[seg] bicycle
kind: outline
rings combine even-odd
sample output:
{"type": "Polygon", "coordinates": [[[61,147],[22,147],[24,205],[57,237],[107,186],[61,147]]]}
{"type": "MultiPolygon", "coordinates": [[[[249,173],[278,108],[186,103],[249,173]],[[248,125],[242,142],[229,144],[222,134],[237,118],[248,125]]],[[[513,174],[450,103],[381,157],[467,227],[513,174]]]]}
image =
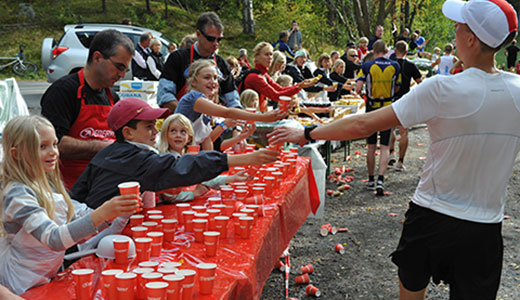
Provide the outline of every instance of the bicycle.
{"type": "Polygon", "coordinates": [[[32,73],[35,73],[39,70],[36,64],[24,60],[25,56],[23,49],[23,45],[19,45],[19,53],[14,57],[0,57],[0,61],[3,60],[12,60],[4,64],[0,64],[0,71],[12,65],[12,69],[14,73],[21,76],[32,73]]]}

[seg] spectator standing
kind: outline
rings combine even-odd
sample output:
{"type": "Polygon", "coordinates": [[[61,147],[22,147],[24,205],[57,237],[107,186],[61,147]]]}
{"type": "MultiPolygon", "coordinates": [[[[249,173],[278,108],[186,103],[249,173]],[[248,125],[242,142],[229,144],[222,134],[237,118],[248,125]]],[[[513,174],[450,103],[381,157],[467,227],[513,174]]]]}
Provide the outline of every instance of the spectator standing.
{"type": "Polygon", "coordinates": [[[223,58],[216,54],[223,36],[224,27],[219,18],[214,12],[207,12],[200,15],[196,23],[196,32],[197,42],[188,48],[181,49],[172,53],[165,64],[159,83],[157,101],[159,106],[168,108],[172,112],[174,112],[180,98],[187,92],[188,85],[186,78],[190,65],[195,61],[202,58],[213,60],[218,68],[220,98],[227,107],[240,107],[240,101],[229,66],[223,58]]]}
{"type": "MultiPolygon", "coordinates": [[[[395,46],[395,52],[399,66],[400,64],[401,74],[401,84],[399,89],[395,94],[395,98],[394,102],[398,100],[410,91],[411,80],[413,79],[418,84],[422,82],[422,76],[415,64],[406,59],[407,45],[406,41],[398,41],[395,46]]],[[[404,159],[408,145],[408,129],[402,126],[397,126],[400,135],[399,146],[399,157],[397,162],[394,167],[396,171],[405,171],[404,163],[404,159]]],[[[395,141],[396,143],[395,133],[392,132],[390,143],[390,153],[389,166],[396,162],[394,151],[395,141]]]]}
{"type": "Polygon", "coordinates": [[[495,299],[499,288],[503,257],[503,240],[501,230],[503,220],[507,185],[519,150],[520,120],[520,92],[517,75],[499,71],[495,65],[495,54],[516,36],[518,26],[516,13],[511,5],[506,1],[473,0],[468,2],[448,0],[443,4],[443,13],[455,22],[457,52],[466,68],[459,76],[436,76],[426,81],[389,107],[384,108],[373,113],[344,119],[322,127],[308,127],[304,130],[284,128],[275,129],[270,135],[270,142],[274,144],[284,141],[303,143],[313,139],[341,140],[359,138],[374,131],[401,125],[408,127],[415,124],[427,123],[431,141],[420,181],[409,205],[399,244],[391,259],[398,267],[400,299],[424,300],[431,278],[436,285],[441,281],[449,285],[450,299],[495,299]]]}
{"type": "Polygon", "coordinates": [[[350,94],[350,91],[353,87],[347,83],[348,79],[342,75],[345,73],[345,62],[339,58],[332,66],[332,71],[330,74],[330,79],[334,82],[338,82],[338,89],[334,92],[329,92],[328,95],[330,101],[337,101],[340,96],[350,94]]]}
{"type": "Polygon", "coordinates": [[[96,34],[91,43],[85,68],[76,73],[65,76],[53,83],[46,91],[41,100],[41,112],[54,126],[59,142],[58,146],[60,154],[60,168],[66,188],[70,189],[96,153],[112,143],[115,139],[114,133],[109,127],[106,120],[109,112],[113,105],[119,99],[116,93],[110,90],[114,83],[125,76],[130,64],[135,50],[133,42],[123,34],[116,30],[105,30],[96,34]]]}
{"type": "Polygon", "coordinates": [[[294,54],[287,43],[288,39],[289,36],[287,31],[281,31],[279,34],[279,40],[276,42],[272,44],[272,45],[274,49],[275,50],[279,51],[286,55],[287,60],[290,62],[294,59],[294,54]]]}
{"type": "Polygon", "coordinates": [[[368,45],[368,50],[373,50],[373,45],[377,40],[382,39],[382,37],[384,29],[382,25],[378,25],[376,28],[375,34],[374,36],[370,38],[368,45]]]}
{"type": "Polygon", "coordinates": [[[343,75],[345,77],[348,79],[352,79],[356,78],[356,73],[361,67],[360,60],[355,50],[354,49],[350,49],[347,54],[345,64],[345,71],[343,75]]]}
{"type": "Polygon", "coordinates": [[[356,54],[357,54],[356,45],[355,43],[351,41],[352,42],[348,42],[345,49],[345,53],[340,57],[343,61],[347,62],[348,58],[348,54],[349,50],[356,50],[356,54]]]}
{"type": "MultiPolygon", "coordinates": [[[[294,83],[298,83],[302,82],[306,79],[310,79],[314,77],[308,66],[306,65],[307,55],[305,49],[301,49],[295,52],[295,60],[291,63],[286,65],[286,67],[283,73],[288,75],[292,77],[294,83]]],[[[320,92],[324,90],[327,91],[331,91],[335,88],[332,86],[325,87],[318,85],[314,85],[309,87],[304,88],[304,92],[315,93],[320,92]]]]}
{"type": "Polygon", "coordinates": [[[513,40],[511,44],[504,51],[507,58],[507,70],[509,71],[513,71],[517,60],[517,55],[520,50],[520,48],[515,44],[517,44],[516,40],[513,40]]]}
{"type": "Polygon", "coordinates": [[[453,54],[454,46],[450,43],[449,43],[445,45],[444,50],[444,55],[440,57],[434,62],[432,64],[432,68],[438,65],[438,74],[443,75],[451,75],[450,71],[458,60],[453,54]]]}
{"type": "Polygon", "coordinates": [[[410,32],[408,28],[404,28],[400,36],[396,38],[396,44],[399,41],[405,41],[407,44],[409,41],[409,36],[410,32]]]}
{"type": "Polygon", "coordinates": [[[151,52],[146,62],[148,67],[148,72],[147,78],[150,80],[156,81],[160,79],[161,74],[164,67],[164,61],[163,56],[160,51],[162,46],[160,40],[156,39],[151,39],[150,46],[151,52]]]}
{"type": "Polygon", "coordinates": [[[331,62],[333,66],[335,62],[335,61],[340,58],[340,55],[338,51],[335,50],[331,52],[330,56],[331,58],[331,62]]]}
{"type": "Polygon", "coordinates": [[[135,48],[135,52],[132,61],[132,73],[133,77],[144,80],[149,80],[148,76],[150,75],[150,71],[146,61],[151,54],[151,50],[149,48],[153,37],[151,33],[147,32],[148,33],[143,33],[140,37],[140,41],[135,48]]]}
{"type": "Polygon", "coordinates": [[[301,43],[302,45],[302,35],[299,29],[299,28],[298,24],[296,20],[293,20],[291,29],[287,32],[289,32],[289,36],[288,43],[293,52],[302,48],[301,43]]]}
{"type": "Polygon", "coordinates": [[[176,44],[173,42],[171,42],[168,46],[168,52],[164,58],[164,62],[166,62],[168,58],[171,53],[177,50],[177,44],[176,44]]]}
{"type": "Polygon", "coordinates": [[[358,42],[359,43],[359,47],[357,50],[358,57],[361,61],[363,59],[368,52],[368,38],[364,37],[361,37],[358,42]]]}
{"type": "Polygon", "coordinates": [[[286,58],[284,54],[282,52],[278,51],[274,51],[273,55],[273,59],[269,68],[268,74],[269,74],[275,82],[278,78],[286,68],[286,58]]]}
{"type": "MultiPolygon", "coordinates": [[[[365,83],[367,87],[366,113],[368,113],[392,104],[394,98],[394,94],[399,88],[401,81],[401,73],[399,64],[384,57],[387,51],[386,44],[383,40],[379,40],[374,43],[374,51],[375,59],[363,64],[357,78],[356,93],[360,94],[365,83]]],[[[367,138],[367,162],[368,176],[367,189],[372,190],[376,190],[378,196],[384,196],[384,175],[387,169],[389,154],[389,145],[391,129],[380,131],[380,156],[377,183],[375,180],[375,155],[378,133],[376,132],[367,138]]]]}
{"type": "Polygon", "coordinates": [[[423,57],[423,54],[427,56],[430,54],[426,52],[424,52],[426,46],[428,42],[421,34],[422,34],[422,31],[420,29],[416,29],[414,32],[418,35],[417,39],[415,42],[417,46],[418,55],[419,57],[423,57]]]}
{"type": "Polygon", "coordinates": [[[237,58],[241,68],[241,71],[251,69],[251,66],[249,61],[248,60],[248,53],[246,49],[242,48],[243,49],[240,49],[238,54],[238,58],[237,58]]]}

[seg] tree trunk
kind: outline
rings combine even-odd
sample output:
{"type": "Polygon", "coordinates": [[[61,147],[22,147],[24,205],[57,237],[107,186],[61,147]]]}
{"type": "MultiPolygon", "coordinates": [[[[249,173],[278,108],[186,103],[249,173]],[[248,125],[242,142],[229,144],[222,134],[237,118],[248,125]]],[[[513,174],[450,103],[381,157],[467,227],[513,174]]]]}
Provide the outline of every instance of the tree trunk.
{"type": "Polygon", "coordinates": [[[327,8],[327,24],[333,29],[330,36],[331,38],[331,42],[335,45],[337,44],[338,30],[336,24],[337,26],[336,18],[337,14],[336,13],[336,5],[335,0],[327,0],[326,4],[327,8]]]}
{"type": "Polygon", "coordinates": [[[106,4],[106,0],[102,0],[102,10],[103,14],[106,14],[107,13],[106,4]]]}
{"type": "Polygon", "coordinates": [[[253,15],[253,0],[243,0],[243,7],[242,11],[243,17],[243,32],[250,35],[254,35],[255,31],[255,27],[253,15]]]}
{"type": "Polygon", "coordinates": [[[168,18],[168,0],[164,0],[165,11],[164,18],[166,21],[168,18]]]}
{"type": "Polygon", "coordinates": [[[146,0],[146,8],[148,13],[151,13],[150,2],[150,0],[146,0]]]}

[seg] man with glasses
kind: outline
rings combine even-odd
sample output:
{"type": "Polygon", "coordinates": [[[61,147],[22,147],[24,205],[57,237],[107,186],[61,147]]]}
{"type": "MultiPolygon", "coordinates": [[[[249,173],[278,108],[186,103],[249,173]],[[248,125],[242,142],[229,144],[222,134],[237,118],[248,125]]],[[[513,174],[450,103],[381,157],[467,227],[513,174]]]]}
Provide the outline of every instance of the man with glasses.
{"type": "Polygon", "coordinates": [[[106,120],[108,113],[118,98],[117,94],[109,89],[120,79],[123,78],[130,65],[135,49],[132,41],[123,34],[116,30],[105,30],[96,34],[91,43],[86,66],[77,73],[64,76],[50,86],[44,94],[41,100],[41,113],[54,125],[59,142],[58,146],[60,153],[60,167],[66,187],[70,189],[95,154],[115,140],[114,132],[108,127],[106,120]]]}
{"type": "Polygon", "coordinates": [[[229,66],[225,60],[216,54],[219,46],[223,38],[223,32],[224,28],[218,16],[213,12],[207,12],[200,15],[196,23],[196,28],[197,42],[190,47],[173,52],[168,58],[159,81],[157,102],[159,106],[167,108],[172,112],[174,112],[178,102],[188,89],[188,84],[186,80],[189,68],[194,61],[202,58],[214,60],[218,68],[220,98],[227,107],[240,107],[240,99],[229,66]]]}
{"type": "Polygon", "coordinates": [[[346,54],[346,59],[345,63],[346,63],[345,71],[343,75],[345,77],[349,79],[354,79],[356,76],[356,72],[361,68],[360,59],[359,59],[357,51],[354,49],[349,49],[346,54]]]}

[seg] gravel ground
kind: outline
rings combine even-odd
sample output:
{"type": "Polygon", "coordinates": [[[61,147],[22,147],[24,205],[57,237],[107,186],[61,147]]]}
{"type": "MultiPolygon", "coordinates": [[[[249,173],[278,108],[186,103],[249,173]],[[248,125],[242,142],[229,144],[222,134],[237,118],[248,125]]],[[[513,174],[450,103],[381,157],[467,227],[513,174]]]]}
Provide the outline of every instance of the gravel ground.
{"type": "MultiPolygon", "coordinates": [[[[323,219],[308,219],[293,239],[290,246],[291,268],[289,288],[289,296],[304,300],[314,298],[305,294],[306,284],[297,285],[293,278],[299,274],[299,267],[311,263],[315,270],[310,276],[312,284],[319,288],[322,293],[321,299],[371,299],[398,299],[399,292],[396,267],[389,258],[390,253],[396,248],[401,231],[404,215],[419,179],[429,143],[428,132],[423,125],[410,130],[410,142],[405,162],[406,172],[398,172],[389,167],[385,179],[385,188],[390,194],[380,198],[365,189],[366,170],[364,141],[353,142],[351,148],[352,160],[343,161],[343,150],[333,153],[333,167],[344,166],[354,168],[346,174],[355,177],[350,189],[340,196],[326,196],[326,207],[323,219]],[[320,225],[329,223],[339,228],[348,227],[348,231],[322,237],[319,233],[320,225]],[[345,251],[344,255],[334,252],[334,246],[339,243],[343,244],[345,251]],[[355,151],[361,151],[362,155],[355,155],[355,151]]],[[[520,300],[520,212],[519,207],[520,181],[518,177],[520,166],[517,162],[509,183],[505,213],[509,218],[503,222],[504,252],[503,272],[497,299],[520,300]]],[[[261,299],[285,299],[284,274],[274,270],[265,284],[261,299]]],[[[427,299],[448,299],[448,286],[441,284],[436,286],[432,283],[428,288],[427,299]]],[[[328,182],[327,189],[336,189],[338,185],[328,182]]]]}

